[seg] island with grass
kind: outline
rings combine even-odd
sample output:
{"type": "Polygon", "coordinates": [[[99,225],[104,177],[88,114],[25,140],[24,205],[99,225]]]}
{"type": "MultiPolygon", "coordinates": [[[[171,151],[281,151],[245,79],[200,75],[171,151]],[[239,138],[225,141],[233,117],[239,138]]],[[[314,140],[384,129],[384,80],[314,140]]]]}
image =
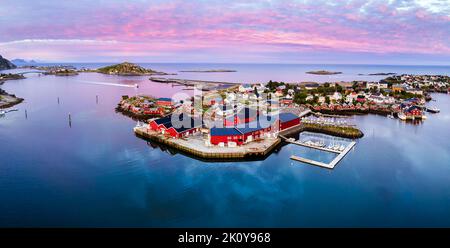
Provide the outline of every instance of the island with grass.
{"type": "Polygon", "coordinates": [[[127,62],[124,62],[124,63],[108,66],[96,69],[91,71],[95,72],[99,72],[98,73],[114,75],[131,76],[155,75],[169,75],[169,74],[162,72],[155,71],[151,69],[149,69],[139,66],[139,65],[127,62]]]}
{"type": "Polygon", "coordinates": [[[342,74],[342,72],[336,72],[323,70],[320,70],[316,71],[310,71],[306,72],[307,74],[322,75],[331,75],[342,74]]]}
{"type": "Polygon", "coordinates": [[[8,108],[20,103],[24,100],[23,98],[19,98],[12,94],[8,94],[7,92],[2,89],[0,89],[0,109],[8,108]]]}

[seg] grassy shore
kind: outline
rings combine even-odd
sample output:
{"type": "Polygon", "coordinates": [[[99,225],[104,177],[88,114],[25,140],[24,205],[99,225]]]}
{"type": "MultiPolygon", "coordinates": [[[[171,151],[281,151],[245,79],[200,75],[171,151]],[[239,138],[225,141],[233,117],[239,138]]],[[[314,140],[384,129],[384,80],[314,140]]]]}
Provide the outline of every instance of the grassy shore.
{"type": "Polygon", "coordinates": [[[363,132],[358,129],[354,127],[344,126],[338,126],[324,125],[307,123],[303,123],[303,131],[307,131],[321,133],[340,137],[345,138],[350,138],[352,139],[361,138],[364,136],[363,132]]]}

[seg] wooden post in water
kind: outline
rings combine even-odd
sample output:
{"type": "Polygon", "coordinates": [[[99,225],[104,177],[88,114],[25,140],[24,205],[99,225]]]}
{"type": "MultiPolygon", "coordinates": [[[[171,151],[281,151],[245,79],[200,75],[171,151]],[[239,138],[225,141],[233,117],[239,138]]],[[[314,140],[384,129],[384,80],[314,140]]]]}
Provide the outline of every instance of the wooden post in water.
{"type": "Polygon", "coordinates": [[[69,126],[71,129],[71,114],[69,112],[69,126]]]}
{"type": "Polygon", "coordinates": [[[60,104],[60,100],[58,96],[57,99],[57,103],[60,104]]]}
{"type": "Polygon", "coordinates": [[[98,95],[96,95],[96,104],[98,104],[98,95]]]}
{"type": "Polygon", "coordinates": [[[27,110],[25,110],[25,117],[27,120],[27,110]]]}

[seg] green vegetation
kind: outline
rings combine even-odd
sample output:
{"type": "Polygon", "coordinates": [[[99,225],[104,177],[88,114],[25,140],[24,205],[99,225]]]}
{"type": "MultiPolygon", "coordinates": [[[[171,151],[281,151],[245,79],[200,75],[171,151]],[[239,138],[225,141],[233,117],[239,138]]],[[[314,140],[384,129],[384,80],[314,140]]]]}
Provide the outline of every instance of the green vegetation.
{"type": "Polygon", "coordinates": [[[154,71],[150,69],[147,69],[135,64],[127,62],[124,62],[124,63],[108,66],[101,68],[97,69],[96,71],[100,73],[108,74],[121,75],[138,75],[157,74],[161,74],[158,72],[154,71]]]}
{"type": "Polygon", "coordinates": [[[303,130],[306,131],[316,132],[347,138],[359,138],[363,137],[364,134],[358,129],[354,127],[346,126],[338,126],[324,125],[307,123],[303,123],[303,130]]]}

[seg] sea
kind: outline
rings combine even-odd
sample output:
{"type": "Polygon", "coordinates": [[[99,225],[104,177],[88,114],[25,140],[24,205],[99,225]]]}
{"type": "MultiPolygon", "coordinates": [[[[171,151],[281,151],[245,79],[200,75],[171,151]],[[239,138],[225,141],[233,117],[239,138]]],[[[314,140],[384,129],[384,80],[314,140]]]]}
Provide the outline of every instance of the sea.
{"type": "MultiPolygon", "coordinates": [[[[171,97],[176,94],[192,94],[182,87],[151,82],[147,77],[136,76],[130,77],[85,73],[70,77],[45,76],[29,73],[24,80],[8,81],[0,87],[8,92],[24,98],[24,102],[11,108],[16,110],[0,118],[0,227],[450,227],[450,94],[431,94],[434,100],[426,104],[441,109],[439,114],[427,114],[428,119],[422,122],[404,122],[378,115],[354,116],[346,120],[358,126],[365,135],[338,165],[331,170],[291,160],[289,156],[294,155],[325,162],[331,161],[335,155],[291,144],[282,146],[264,160],[225,162],[202,161],[136,137],[132,131],[137,122],[114,110],[123,95],[147,94],[159,97],[171,97]]],[[[238,64],[151,64],[140,64],[155,70],[178,74],[166,77],[244,83],[266,82],[270,80],[294,83],[307,81],[328,82],[360,80],[377,81],[387,76],[367,76],[372,73],[425,74],[449,75],[450,67],[438,66],[238,64]],[[179,72],[183,70],[205,70],[228,69],[236,72],[217,73],[179,72]],[[341,71],[338,75],[313,75],[304,73],[313,70],[341,71]]],[[[327,136],[301,133],[299,139],[317,139],[336,143],[345,141],[327,136]]],[[[78,63],[76,67],[95,68],[108,64],[78,63]]],[[[26,69],[16,69],[9,72],[26,72],[26,69]]]]}

